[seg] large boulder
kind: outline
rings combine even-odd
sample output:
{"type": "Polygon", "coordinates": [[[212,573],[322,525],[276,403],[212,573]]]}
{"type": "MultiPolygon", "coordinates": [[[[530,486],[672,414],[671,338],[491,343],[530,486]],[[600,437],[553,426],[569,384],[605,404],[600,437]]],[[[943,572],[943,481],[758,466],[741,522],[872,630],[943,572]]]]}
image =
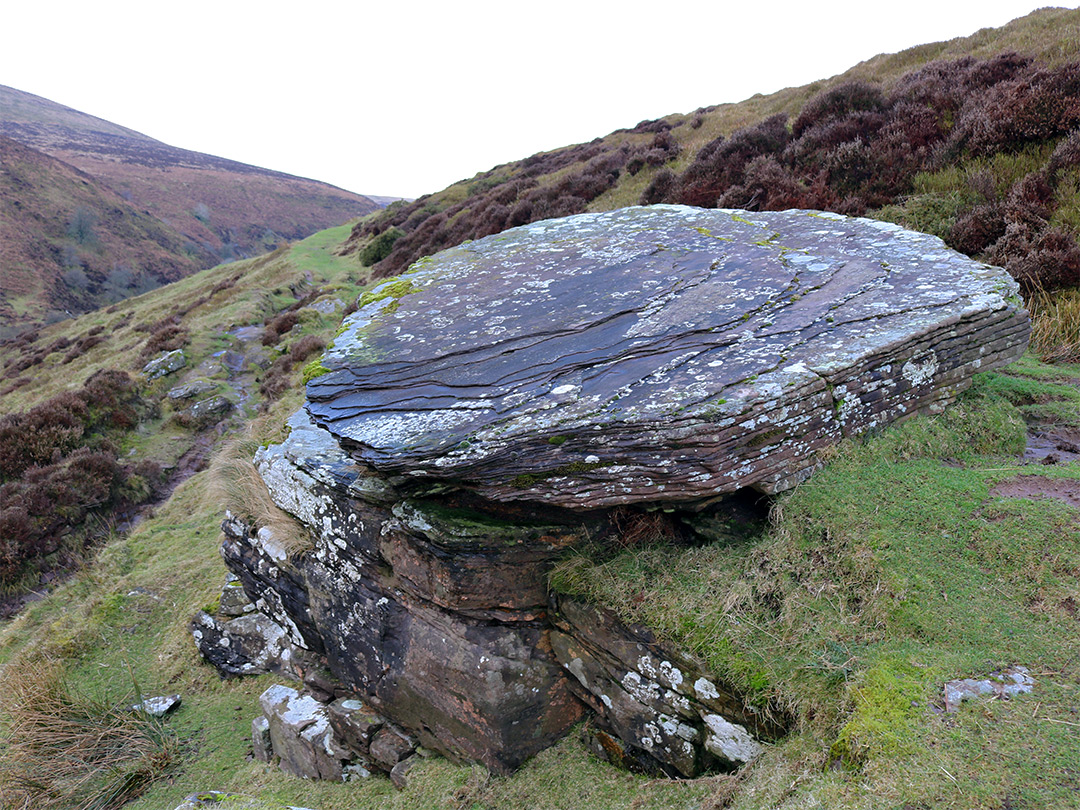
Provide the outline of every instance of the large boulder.
{"type": "Polygon", "coordinates": [[[976,371],[999,367],[1021,356],[1030,329],[1013,281],[1004,271],[970,260],[933,237],[886,223],[809,211],[745,212],[656,205],[535,223],[444,251],[371,292],[322,361],[328,372],[308,383],[308,411],[358,459],[384,473],[419,480],[453,480],[496,500],[533,500],[581,509],[638,501],[691,501],[749,486],[771,493],[793,486],[817,466],[821,450],[847,436],[951,400],[976,371]]]}
{"type": "Polygon", "coordinates": [[[706,543],[754,533],[761,520],[745,488],[772,493],[793,485],[814,471],[825,449],[846,437],[946,403],[967,385],[973,372],[999,367],[1022,354],[1030,327],[1009,275],[948,250],[940,240],[883,223],[804,211],[763,214],[657,206],[536,223],[443,252],[367,294],[328,353],[284,442],[258,450],[255,463],[275,503],[298,519],[311,537],[306,547],[278,542],[270,528],[227,519],[222,554],[247,599],[258,611],[219,624],[204,615],[194,626],[204,652],[229,673],[263,662],[264,651],[280,645],[282,656],[306,660],[304,681],[334,703],[327,720],[349,749],[402,776],[413,736],[423,747],[507,773],[566,733],[590,708],[598,715],[595,740],[607,757],[650,772],[686,776],[745,763],[782,734],[790,717],[748,702],[695,661],[597,608],[548,594],[547,573],[561,554],[587,543],[624,543],[639,528],[666,525],[669,535],[706,543]],[[276,632],[249,651],[246,628],[260,622],[276,632]]]}

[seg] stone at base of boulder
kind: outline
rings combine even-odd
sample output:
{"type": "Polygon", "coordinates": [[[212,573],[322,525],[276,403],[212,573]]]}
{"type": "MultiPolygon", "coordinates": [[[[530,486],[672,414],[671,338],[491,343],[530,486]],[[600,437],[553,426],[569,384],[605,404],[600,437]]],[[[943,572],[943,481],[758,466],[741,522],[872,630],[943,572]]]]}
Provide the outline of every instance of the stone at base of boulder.
{"type": "Polygon", "coordinates": [[[238,617],[255,611],[256,607],[247,596],[239,579],[233,575],[223,588],[219,603],[218,611],[220,615],[231,617],[238,617]]]}
{"type": "Polygon", "coordinates": [[[636,770],[692,778],[710,770],[735,768],[756,758],[763,749],[761,742],[776,739],[784,733],[783,724],[754,710],[697,662],[660,644],[646,628],[627,626],[601,608],[562,595],[552,599],[553,622],[559,629],[551,633],[555,656],[574,677],[582,696],[597,713],[597,728],[587,740],[591,748],[609,761],[636,770]]]}
{"type": "Polygon", "coordinates": [[[252,734],[253,754],[256,759],[263,762],[269,762],[273,756],[273,749],[268,720],[264,715],[260,715],[252,720],[252,734]]]}
{"type": "Polygon", "coordinates": [[[311,697],[285,686],[275,685],[266,690],[259,700],[267,719],[274,754],[279,758],[282,769],[294,775],[310,779],[341,780],[343,763],[351,759],[351,755],[335,741],[326,707],[311,697]]]}
{"type": "Polygon", "coordinates": [[[417,743],[406,732],[392,726],[383,718],[374,714],[366,704],[355,698],[341,698],[328,705],[312,696],[280,684],[268,688],[259,699],[265,715],[253,721],[253,746],[256,758],[268,762],[276,755],[284,771],[303,778],[345,781],[367,778],[378,772],[389,773],[401,762],[414,755],[417,743]]]}
{"type": "Polygon", "coordinates": [[[296,678],[293,663],[297,656],[285,630],[262,612],[254,612],[223,622],[200,610],[191,622],[191,630],[201,654],[220,671],[227,675],[252,675],[274,673],[296,678]]]}
{"type": "Polygon", "coordinates": [[[392,783],[397,789],[402,790],[407,786],[409,772],[420,760],[419,755],[412,755],[398,762],[391,770],[390,775],[390,779],[392,783]]]}
{"type": "Polygon", "coordinates": [[[627,746],[619,737],[593,726],[587,726],[582,735],[582,741],[598,757],[617,767],[636,772],[658,777],[668,776],[665,771],[654,758],[635,748],[627,746]]]}
{"type": "Polygon", "coordinates": [[[329,717],[338,739],[343,745],[359,755],[368,755],[373,738],[386,722],[363,702],[354,698],[336,700],[328,706],[329,717]]]}
{"type": "Polygon", "coordinates": [[[391,771],[397,766],[400,761],[415,750],[416,743],[397,731],[384,727],[377,732],[372,740],[370,748],[370,755],[372,759],[386,770],[391,771]]]}

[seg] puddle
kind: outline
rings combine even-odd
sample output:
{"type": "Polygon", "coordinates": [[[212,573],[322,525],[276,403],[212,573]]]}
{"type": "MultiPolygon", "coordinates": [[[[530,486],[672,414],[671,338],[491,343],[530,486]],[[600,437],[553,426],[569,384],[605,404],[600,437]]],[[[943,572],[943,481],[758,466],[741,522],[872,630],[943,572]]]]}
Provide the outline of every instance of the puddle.
{"type": "Polygon", "coordinates": [[[1080,460],[1080,430],[1073,428],[1066,428],[1043,430],[1036,428],[1031,428],[1028,435],[1027,445],[1023,454],[1023,460],[1031,462],[1036,462],[1044,464],[1067,463],[1080,460]]]}
{"type": "Polygon", "coordinates": [[[1080,509],[1080,480],[1072,479],[1053,479],[1037,475],[1022,475],[999,483],[993,487],[990,494],[997,497],[1034,499],[1033,500],[1050,498],[1060,500],[1080,509]]]}

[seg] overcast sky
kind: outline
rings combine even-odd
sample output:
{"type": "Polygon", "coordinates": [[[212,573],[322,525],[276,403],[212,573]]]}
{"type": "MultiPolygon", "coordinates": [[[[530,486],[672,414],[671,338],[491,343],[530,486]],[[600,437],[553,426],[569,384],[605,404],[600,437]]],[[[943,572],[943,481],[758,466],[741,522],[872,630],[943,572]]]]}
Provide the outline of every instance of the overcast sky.
{"type": "Polygon", "coordinates": [[[1043,5],[1029,0],[904,0],[894,3],[659,0],[635,3],[550,0],[543,2],[444,0],[258,3],[239,0],[36,2],[9,0],[0,14],[4,35],[0,53],[0,82],[140,131],[170,144],[320,180],[360,193],[415,197],[502,163],[605,134],[640,121],[828,78],[874,55],[1000,26],[1043,5]]]}

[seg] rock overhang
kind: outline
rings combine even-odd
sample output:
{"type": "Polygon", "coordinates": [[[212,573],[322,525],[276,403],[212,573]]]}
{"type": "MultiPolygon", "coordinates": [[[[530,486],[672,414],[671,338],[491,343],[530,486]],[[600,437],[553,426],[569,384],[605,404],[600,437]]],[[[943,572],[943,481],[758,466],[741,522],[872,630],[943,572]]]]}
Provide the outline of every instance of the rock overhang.
{"type": "Polygon", "coordinates": [[[532,501],[585,510],[637,501],[695,502],[749,485],[771,493],[792,486],[816,468],[818,451],[845,437],[951,400],[976,371],[1000,367],[1024,352],[1029,328],[1016,285],[1004,270],[972,261],[932,237],[885,223],[813,211],[753,212],[655,205],[534,223],[436,254],[370,292],[321,361],[328,372],[309,382],[307,410],[356,460],[397,482],[451,481],[495,501],[532,501]]]}

